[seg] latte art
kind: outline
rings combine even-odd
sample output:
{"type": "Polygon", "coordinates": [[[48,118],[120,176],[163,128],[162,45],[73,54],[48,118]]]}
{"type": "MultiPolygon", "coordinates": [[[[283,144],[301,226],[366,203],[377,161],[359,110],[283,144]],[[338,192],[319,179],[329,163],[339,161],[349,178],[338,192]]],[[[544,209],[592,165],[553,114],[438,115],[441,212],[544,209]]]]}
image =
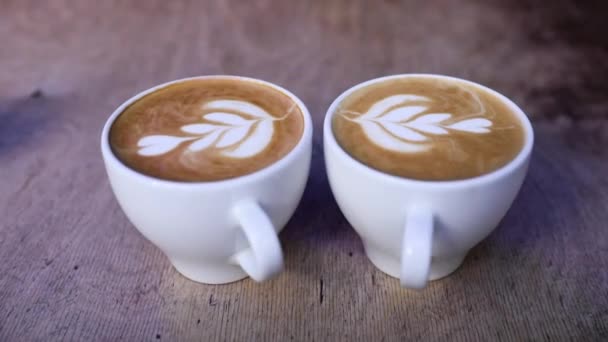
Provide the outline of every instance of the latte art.
{"type": "Polygon", "coordinates": [[[357,89],[348,94],[339,104],[332,117],[332,129],[336,140],[343,150],[359,161],[374,169],[397,176],[422,180],[454,180],[475,177],[496,170],[511,161],[523,147],[524,133],[521,123],[506,103],[494,93],[472,83],[450,78],[417,75],[389,78],[357,89]]]}
{"type": "MultiPolygon", "coordinates": [[[[488,133],[493,123],[489,120],[481,117],[461,120],[450,124],[442,124],[454,115],[450,113],[430,113],[418,115],[428,110],[428,107],[409,103],[433,101],[430,98],[411,94],[401,94],[387,97],[373,104],[368,111],[361,115],[350,118],[345,113],[358,115],[356,112],[344,111],[340,113],[348,120],[358,123],[371,141],[387,149],[399,152],[414,153],[428,150],[432,146],[428,144],[421,144],[430,140],[428,135],[449,135],[451,130],[480,134],[488,133]]],[[[478,101],[478,105],[481,109],[483,115],[483,104],[478,101]]]]}
{"type": "Polygon", "coordinates": [[[277,161],[293,149],[302,136],[304,124],[302,112],[292,98],[279,90],[264,84],[244,79],[223,78],[219,77],[188,80],[170,85],[153,92],[136,101],[124,110],[115,121],[110,130],[110,144],[114,153],[124,164],[137,171],[162,179],[195,182],[228,179],[254,172],[277,161]]]}
{"type": "Polygon", "coordinates": [[[175,148],[180,144],[186,141],[192,142],[187,148],[187,152],[197,152],[212,147],[222,149],[221,154],[234,158],[247,158],[259,153],[266,148],[271,141],[274,131],[273,121],[282,120],[291,112],[293,108],[284,116],[280,118],[275,118],[258,106],[244,101],[232,100],[217,100],[206,103],[203,107],[204,110],[217,110],[201,116],[210,123],[187,124],[181,127],[181,131],[194,135],[185,137],[165,135],[150,135],[139,140],[138,144],[141,148],[138,153],[144,156],[161,155],[175,148]],[[237,113],[244,113],[254,119],[245,118],[237,113]]]}

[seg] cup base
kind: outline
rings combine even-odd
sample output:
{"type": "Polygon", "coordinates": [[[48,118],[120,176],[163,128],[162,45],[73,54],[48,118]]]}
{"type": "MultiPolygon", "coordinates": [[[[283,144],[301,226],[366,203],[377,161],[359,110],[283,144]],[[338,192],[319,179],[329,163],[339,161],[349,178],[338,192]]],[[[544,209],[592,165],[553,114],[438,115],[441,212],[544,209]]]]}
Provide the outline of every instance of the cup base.
{"type": "MultiPolygon", "coordinates": [[[[441,258],[433,257],[431,263],[429,275],[429,281],[437,280],[446,277],[455,271],[462,263],[467,253],[466,252],[461,254],[441,258]]],[[[366,254],[374,266],[391,277],[400,279],[400,265],[399,260],[385,253],[372,248],[365,248],[366,254]]]]}
{"type": "Polygon", "coordinates": [[[172,265],[180,274],[189,279],[196,282],[215,285],[220,284],[225,284],[241,280],[249,276],[239,267],[231,265],[214,266],[205,264],[196,264],[174,260],[170,260],[172,265]]]}

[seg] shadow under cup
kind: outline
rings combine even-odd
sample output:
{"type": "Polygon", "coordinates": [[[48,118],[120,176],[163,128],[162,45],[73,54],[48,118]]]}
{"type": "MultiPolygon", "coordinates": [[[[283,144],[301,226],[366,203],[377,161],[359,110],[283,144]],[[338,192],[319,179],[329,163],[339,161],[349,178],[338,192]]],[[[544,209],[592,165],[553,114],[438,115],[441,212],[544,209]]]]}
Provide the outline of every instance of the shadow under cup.
{"type": "Polygon", "coordinates": [[[283,255],[277,236],[294,212],[302,196],[309,172],[312,147],[312,123],[306,107],[296,96],[281,87],[264,81],[236,76],[204,76],[179,80],[160,85],[138,94],[121,105],[106,122],[101,137],[101,150],[111,187],[121,208],[138,231],[166,254],[172,264],[182,275],[197,282],[219,284],[235,281],[249,276],[258,281],[266,280],[279,273],[283,267],[283,255]],[[247,82],[257,82],[288,95],[300,109],[304,121],[302,136],[293,149],[273,163],[257,171],[241,176],[224,180],[204,182],[184,182],[159,179],[137,172],[123,164],[112,152],[109,142],[109,131],[114,121],[125,108],[142,97],[169,85],[190,80],[209,78],[230,79],[247,82]]]}
{"type": "Polygon", "coordinates": [[[439,75],[408,74],[384,77],[364,82],[345,91],[331,105],[327,112],[324,123],[324,145],[325,159],[330,186],[341,211],[361,238],[367,255],[375,266],[389,275],[400,279],[403,287],[422,288],[430,281],[447,276],[459,267],[470,249],[490,234],[507,212],[516,196],[526,175],[534,138],[532,127],[526,115],[516,104],[502,95],[486,87],[465,80],[439,75]],[[399,177],[376,170],[351,157],[337,142],[332,129],[333,116],[342,101],[354,92],[377,83],[406,77],[425,78],[461,82],[469,86],[481,88],[498,98],[511,109],[521,124],[525,134],[523,146],[517,155],[510,162],[496,170],[476,177],[459,180],[441,181],[425,181],[399,177]]]}

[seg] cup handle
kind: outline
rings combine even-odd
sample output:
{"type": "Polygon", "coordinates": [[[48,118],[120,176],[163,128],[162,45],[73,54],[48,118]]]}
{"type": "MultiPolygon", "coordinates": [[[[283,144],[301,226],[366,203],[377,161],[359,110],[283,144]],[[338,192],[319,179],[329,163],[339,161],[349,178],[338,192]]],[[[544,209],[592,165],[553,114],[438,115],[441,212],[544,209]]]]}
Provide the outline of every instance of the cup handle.
{"type": "Polygon", "coordinates": [[[252,279],[258,282],[266,280],[279,273],[283,268],[283,255],[277,233],[272,223],[267,215],[256,201],[252,200],[246,200],[237,203],[233,209],[233,213],[237,220],[249,243],[249,248],[239,252],[232,257],[232,261],[239,265],[252,279]]]}
{"type": "Polygon", "coordinates": [[[406,219],[403,236],[401,255],[401,270],[400,281],[402,286],[415,289],[422,289],[427,285],[430,268],[433,233],[434,228],[433,223],[433,215],[430,209],[422,207],[413,207],[408,209],[406,219]]]}

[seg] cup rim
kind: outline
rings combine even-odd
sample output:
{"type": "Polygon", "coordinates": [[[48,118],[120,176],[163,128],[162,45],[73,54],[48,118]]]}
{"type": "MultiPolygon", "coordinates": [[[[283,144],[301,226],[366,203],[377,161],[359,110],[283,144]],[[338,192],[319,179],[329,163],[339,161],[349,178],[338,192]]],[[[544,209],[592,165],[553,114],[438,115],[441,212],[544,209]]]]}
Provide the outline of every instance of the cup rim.
{"type": "Polygon", "coordinates": [[[324,120],[324,141],[336,149],[341,158],[345,158],[355,166],[374,176],[395,184],[405,184],[414,186],[435,187],[459,187],[475,184],[492,182],[509,174],[527,161],[533,147],[534,133],[530,120],[520,107],[504,95],[484,85],[471,81],[456,77],[444,75],[427,73],[405,73],[379,77],[357,84],[345,90],[332,102],[326,113],[324,120]],[[415,78],[413,77],[458,81],[487,91],[496,96],[504,103],[511,108],[522,125],[525,134],[524,145],[515,157],[506,164],[499,168],[488,173],[469,178],[453,180],[421,180],[393,175],[373,168],[350,156],[337,142],[333,133],[331,122],[337,107],[345,98],[361,88],[374,84],[394,79],[407,78],[415,78]]]}
{"type": "Polygon", "coordinates": [[[302,101],[294,94],[288,90],[274,83],[250,77],[231,75],[204,75],[183,78],[163,83],[147,89],[138,93],[122,103],[119,107],[115,109],[105,122],[101,134],[101,151],[106,163],[111,163],[121,171],[141,180],[160,186],[165,186],[196,189],[201,188],[223,187],[229,185],[237,185],[246,183],[255,182],[289,165],[306,148],[307,142],[312,139],[313,127],[309,111],[302,101]],[[110,130],[115,120],[128,106],[149,94],[171,85],[193,80],[207,80],[209,79],[234,80],[257,83],[269,87],[286,95],[300,108],[303,118],[303,131],[296,145],[285,155],[271,164],[253,172],[243,175],[231,178],[212,181],[200,181],[190,182],[165,179],[147,175],[128,166],[115,155],[110,146],[109,139],[110,130]]]}

